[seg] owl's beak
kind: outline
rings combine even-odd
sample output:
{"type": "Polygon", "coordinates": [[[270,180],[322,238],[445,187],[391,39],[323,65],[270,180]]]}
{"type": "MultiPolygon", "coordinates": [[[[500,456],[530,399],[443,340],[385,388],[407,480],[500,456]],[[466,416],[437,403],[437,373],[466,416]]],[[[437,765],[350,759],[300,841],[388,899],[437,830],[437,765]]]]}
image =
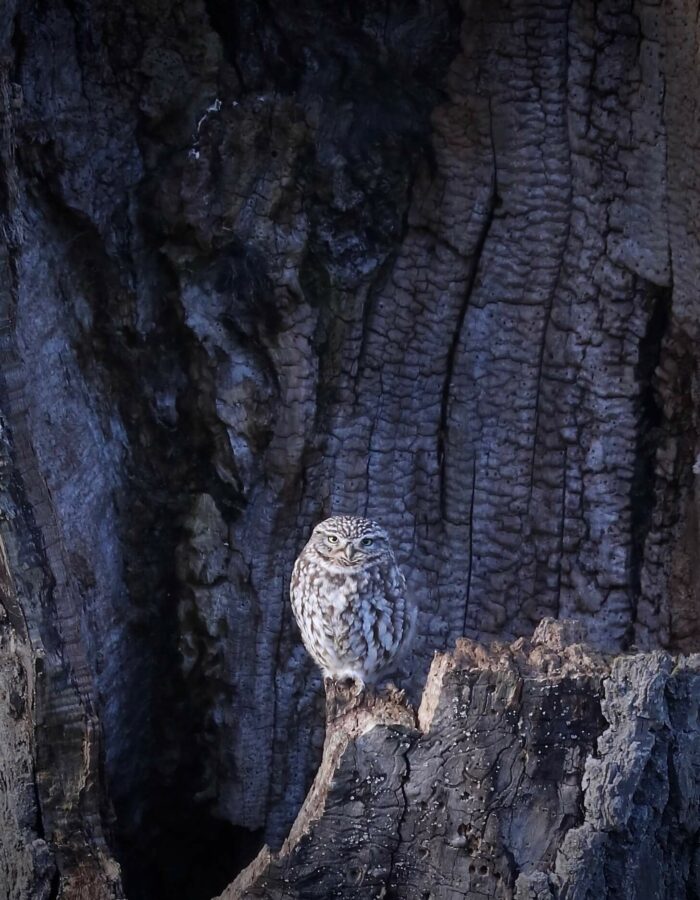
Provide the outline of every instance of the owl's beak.
{"type": "Polygon", "coordinates": [[[348,560],[348,561],[352,561],[353,557],[355,554],[355,548],[349,543],[344,549],[344,554],[348,560]]]}

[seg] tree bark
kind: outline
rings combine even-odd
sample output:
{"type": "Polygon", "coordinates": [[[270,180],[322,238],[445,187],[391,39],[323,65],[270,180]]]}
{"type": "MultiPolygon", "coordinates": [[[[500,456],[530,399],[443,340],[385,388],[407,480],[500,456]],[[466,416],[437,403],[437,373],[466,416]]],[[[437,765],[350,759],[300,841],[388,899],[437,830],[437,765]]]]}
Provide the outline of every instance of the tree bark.
{"type": "MultiPolygon", "coordinates": [[[[0,24],[0,529],[4,617],[0,621],[0,773],[8,787],[0,815],[0,881],[7,897],[79,896],[203,900],[221,892],[264,843],[281,848],[322,759],[323,688],[294,627],[286,591],[292,564],[315,521],[331,513],[367,513],[388,527],[419,610],[418,636],[400,686],[417,701],[434,654],[463,637],[486,642],[529,637],[543,617],[576,618],[600,652],[687,653],[699,650],[698,346],[700,81],[697,6],[684,1],[397,0],[383,4],[241,0],[7,0],[0,24]]],[[[385,760],[388,776],[402,780],[400,756],[385,760]]]]}
{"type": "Polygon", "coordinates": [[[289,838],[277,856],[266,848],[219,900],[286,900],[320,898],[400,898],[404,900],[475,900],[485,897],[531,900],[613,898],[678,900],[697,895],[700,800],[695,772],[700,759],[700,731],[696,722],[700,697],[700,660],[691,657],[675,663],[667,653],[657,651],[607,659],[580,643],[581,629],[545,618],[530,641],[488,647],[461,639],[454,653],[435,656],[414,728],[394,698],[373,699],[359,722],[356,710],[329,725],[326,751],[310,803],[303,808],[289,838]],[[339,732],[345,737],[343,755],[338,756],[339,732]]]}

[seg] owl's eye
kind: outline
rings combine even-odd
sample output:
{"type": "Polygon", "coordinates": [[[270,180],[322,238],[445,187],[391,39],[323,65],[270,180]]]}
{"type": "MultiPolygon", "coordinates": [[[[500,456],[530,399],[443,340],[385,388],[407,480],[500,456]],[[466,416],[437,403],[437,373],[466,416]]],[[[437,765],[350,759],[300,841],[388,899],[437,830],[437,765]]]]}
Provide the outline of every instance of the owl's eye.
{"type": "Polygon", "coordinates": [[[366,537],[361,540],[362,545],[367,547],[372,545],[373,543],[373,539],[369,538],[366,537]]]}
{"type": "Polygon", "coordinates": [[[327,536],[327,538],[328,542],[334,544],[338,542],[338,537],[335,535],[333,535],[332,534],[327,536]]]}

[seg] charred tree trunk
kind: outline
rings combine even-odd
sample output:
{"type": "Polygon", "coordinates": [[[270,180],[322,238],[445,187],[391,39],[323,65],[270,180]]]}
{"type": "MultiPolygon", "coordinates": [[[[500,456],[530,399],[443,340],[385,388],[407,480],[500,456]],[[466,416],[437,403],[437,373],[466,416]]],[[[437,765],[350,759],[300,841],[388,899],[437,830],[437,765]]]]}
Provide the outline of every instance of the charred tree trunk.
{"type": "MultiPolygon", "coordinates": [[[[291,565],[315,520],[329,513],[368,513],[389,529],[421,614],[412,665],[401,686],[417,702],[434,653],[456,642],[528,639],[543,617],[577,618],[599,652],[641,651],[611,667],[641,667],[677,690],[665,655],[698,651],[698,380],[700,137],[697,7],[687,2],[404,0],[384,4],[239,0],[6,0],[0,24],[0,583],[4,613],[0,620],[0,777],[0,896],[203,900],[223,890],[264,844],[282,847],[322,759],[323,689],[292,622],[286,591],[291,565]]],[[[501,891],[531,891],[515,872],[551,872],[582,828],[606,830],[608,797],[586,789],[597,810],[561,812],[562,797],[581,794],[582,767],[616,722],[586,719],[580,732],[556,721],[573,750],[557,795],[538,820],[548,849],[515,846],[538,812],[518,798],[520,822],[498,845],[501,891]]],[[[439,733],[378,728],[347,748],[405,790],[439,733]]],[[[398,816],[387,884],[400,893],[420,829],[409,804],[398,816]]],[[[446,729],[457,728],[445,705],[476,678],[464,643],[436,705],[446,729]]],[[[675,793],[663,815],[693,818],[675,793]]],[[[610,867],[617,867],[633,832],[622,830],[610,867]]],[[[485,654],[483,678],[508,689],[485,654]]],[[[596,677],[582,668],[581,703],[596,677]]],[[[468,825],[487,821],[470,800],[468,825]]],[[[668,727],[681,743],[694,726],[668,727]]],[[[618,816],[638,802],[624,794],[618,816]]]]}
{"type": "Polygon", "coordinates": [[[273,859],[266,848],[219,900],[311,900],[315,898],[396,898],[402,900],[476,900],[483,897],[525,900],[616,898],[623,900],[676,900],[697,896],[700,823],[700,793],[695,773],[700,760],[700,670],[697,659],[674,666],[669,654],[658,652],[605,659],[580,643],[576,629],[545,619],[531,640],[487,648],[467,640],[458,641],[456,653],[435,658],[416,723],[407,722],[407,712],[391,697],[365,709],[365,720],[355,712],[329,725],[327,751],[311,801],[302,810],[288,841],[273,859]],[[339,731],[346,738],[344,754],[339,755],[339,731]]]}

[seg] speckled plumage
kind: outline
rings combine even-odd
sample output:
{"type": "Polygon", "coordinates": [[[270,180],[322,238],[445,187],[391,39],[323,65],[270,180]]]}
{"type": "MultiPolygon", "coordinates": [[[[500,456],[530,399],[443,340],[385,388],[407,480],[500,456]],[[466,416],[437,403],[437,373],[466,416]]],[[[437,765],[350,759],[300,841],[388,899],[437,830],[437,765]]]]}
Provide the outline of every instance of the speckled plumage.
{"type": "Polygon", "coordinates": [[[339,679],[350,677],[361,683],[372,682],[385,672],[410,639],[415,614],[407,601],[405,580],[397,565],[386,532],[375,522],[361,517],[340,516],[327,519],[317,525],[295,564],[291,582],[292,607],[306,648],[327,677],[339,679]]]}

